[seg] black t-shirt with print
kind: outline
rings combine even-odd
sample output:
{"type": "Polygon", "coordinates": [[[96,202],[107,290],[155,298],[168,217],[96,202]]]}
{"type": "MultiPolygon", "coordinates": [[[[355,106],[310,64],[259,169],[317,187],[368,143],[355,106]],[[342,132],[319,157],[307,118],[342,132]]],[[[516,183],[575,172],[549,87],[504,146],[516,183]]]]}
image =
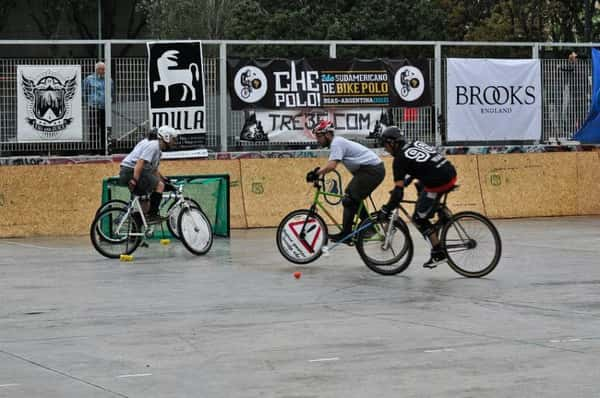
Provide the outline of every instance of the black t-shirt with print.
{"type": "Polygon", "coordinates": [[[445,157],[430,146],[420,141],[414,141],[406,144],[395,153],[393,164],[394,181],[404,180],[408,176],[418,179],[426,187],[436,187],[441,186],[447,183],[456,176],[456,171],[453,165],[445,157]]]}

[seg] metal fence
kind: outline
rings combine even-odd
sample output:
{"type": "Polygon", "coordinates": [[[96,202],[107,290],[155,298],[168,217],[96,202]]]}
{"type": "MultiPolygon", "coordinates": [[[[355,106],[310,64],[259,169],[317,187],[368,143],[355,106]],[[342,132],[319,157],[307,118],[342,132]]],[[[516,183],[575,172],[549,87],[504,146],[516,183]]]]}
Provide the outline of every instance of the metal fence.
{"type": "MultiPolygon", "coordinates": [[[[98,129],[94,114],[83,105],[83,140],[79,142],[50,142],[26,143],[17,141],[17,102],[16,71],[17,65],[82,65],[82,78],[93,73],[96,59],[87,57],[29,58],[0,56],[0,156],[29,154],[46,155],[55,154],[106,153],[127,152],[148,132],[147,64],[144,41],[0,41],[0,51],[5,45],[14,48],[17,55],[19,46],[91,46],[103,48],[107,69],[106,76],[112,78],[116,88],[107,99],[107,113],[106,124],[110,133],[107,147],[98,129]],[[126,57],[122,56],[111,57],[112,47],[119,45],[137,46],[137,56],[126,57]]],[[[218,151],[304,148],[307,143],[287,142],[270,143],[248,142],[238,139],[244,123],[244,112],[232,111],[229,105],[226,76],[226,58],[237,54],[228,52],[228,48],[249,45],[302,45],[327,46],[330,57],[335,57],[338,48],[342,46],[396,45],[409,46],[430,46],[435,56],[429,59],[434,103],[432,107],[392,109],[394,123],[401,126],[409,138],[443,145],[445,133],[445,60],[442,56],[442,47],[469,45],[487,47],[512,45],[531,48],[532,57],[537,57],[541,47],[590,47],[591,45],[544,43],[468,43],[434,42],[387,42],[271,41],[263,42],[241,41],[205,41],[204,71],[205,75],[207,135],[195,142],[193,138],[185,141],[187,147],[203,146],[210,150],[218,151]]],[[[543,121],[540,141],[569,140],[587,117],[591,94],[591,61],[583,59],[572,65],[565,58],[541,59],[543,94],[543,121]]],[[[372,144],[365,138],[365,143],[372,144]]]]}

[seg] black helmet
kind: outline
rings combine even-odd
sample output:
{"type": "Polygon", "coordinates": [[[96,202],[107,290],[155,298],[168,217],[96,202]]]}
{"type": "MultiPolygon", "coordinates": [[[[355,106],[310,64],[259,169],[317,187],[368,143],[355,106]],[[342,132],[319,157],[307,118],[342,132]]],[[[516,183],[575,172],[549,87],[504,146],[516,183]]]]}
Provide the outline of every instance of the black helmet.
{"type": "Polygon", "coordinates": [[[380,137],[380,143],[382,147],[385,143],[393,144],[399,144],[399,146],[403,146],[406,141],[405,136],[399,128],[395,126],[388,126],[382,133],[380,137]]]}

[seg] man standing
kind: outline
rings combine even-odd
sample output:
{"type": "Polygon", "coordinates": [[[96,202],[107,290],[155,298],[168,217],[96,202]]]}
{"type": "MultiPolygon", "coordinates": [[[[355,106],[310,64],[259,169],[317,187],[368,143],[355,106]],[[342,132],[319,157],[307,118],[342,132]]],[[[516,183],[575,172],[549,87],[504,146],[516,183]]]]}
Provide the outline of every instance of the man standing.
{"type": "MultiPolygon", "coordinates": [[[[95,64],[95,73],[86,77],[83,86],[84,100],[88,108],[88,112],[90,132],[91,137],[96,138],[100,144],[99,146],[101,153],[105,153],[105,149],[107,144],[106,140],[105,109],[105,65],[102,61],[95,64]]],[[[114,84],[111,79],[111,95],[114,99],[114,84]]]]}

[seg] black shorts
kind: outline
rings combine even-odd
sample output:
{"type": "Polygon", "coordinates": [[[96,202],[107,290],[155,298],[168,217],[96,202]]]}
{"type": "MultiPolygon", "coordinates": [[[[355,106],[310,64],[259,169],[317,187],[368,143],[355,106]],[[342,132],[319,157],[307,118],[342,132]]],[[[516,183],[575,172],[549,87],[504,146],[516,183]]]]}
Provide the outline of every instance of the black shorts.
{"type": "MultiPolygon", "coordinates": [[[[137,183],[135,194],[142,195],[151,193],[155,190],[159,182],[159,177],[152,173],[146,170],[143,170],[137,183]]],[[[132,168],[122,166],[120,169],[119,178],[119,185],[127,186],[129,182],[133,177],[134,169],[132,168]]]]}

